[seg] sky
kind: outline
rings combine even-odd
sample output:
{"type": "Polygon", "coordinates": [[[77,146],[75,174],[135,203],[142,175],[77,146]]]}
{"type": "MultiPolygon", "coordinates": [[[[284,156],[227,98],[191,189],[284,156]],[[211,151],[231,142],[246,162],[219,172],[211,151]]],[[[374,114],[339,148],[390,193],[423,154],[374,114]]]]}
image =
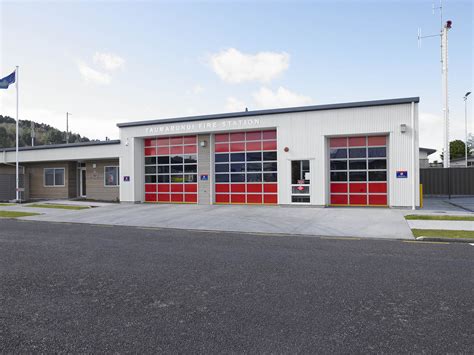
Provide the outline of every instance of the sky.
{"type": "MultiPolygon", "coordinates": [[[[433,1],[211,1],[207,2],[187,1],[50,1],[0,1],[0,77],[7,76],[19,65],[20,118],[49,124],[63,130],[66,125],[66,112],[70,112],[70,130],[93,139],[118,138],[116,123],[152,119],[248,110],[420,96],[420,146],[441,149],[443,144],[442,98],[439,36],[425,39],[418,48],[417,33],[420,27],[423,35],[439,34],[440,26],[439,12],[432,14],[433,1]]],[[[442,2],[444,19],[454,21],[449,34],[449,63],[450,139],[464,139],[464,94],[473,89],[473,2],[446,0],[442,2]]],[[[15,91],[12,85],[8,90],[0,90],[0,114],[15,116],[15,91]]],[[[470,133],[474,131],[472,95],[469,104],[470,133]]]]}

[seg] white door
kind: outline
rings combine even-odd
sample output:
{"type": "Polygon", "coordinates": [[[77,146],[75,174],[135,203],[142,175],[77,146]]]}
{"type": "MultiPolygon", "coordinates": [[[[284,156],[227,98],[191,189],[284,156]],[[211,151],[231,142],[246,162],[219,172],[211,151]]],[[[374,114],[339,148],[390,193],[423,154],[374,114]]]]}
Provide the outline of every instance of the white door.
{"type": "Polygon", "coordinates": [[[310,160],[292,160],[291,163],[291,203],[296,204],[310,204],[310,160]]]}

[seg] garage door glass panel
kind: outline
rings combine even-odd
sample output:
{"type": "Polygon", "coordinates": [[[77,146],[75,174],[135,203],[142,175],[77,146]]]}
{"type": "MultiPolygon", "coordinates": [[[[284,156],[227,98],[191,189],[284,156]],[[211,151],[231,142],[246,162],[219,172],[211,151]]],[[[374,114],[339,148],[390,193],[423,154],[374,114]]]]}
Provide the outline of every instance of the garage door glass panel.
{"type": "Polygon", "coordinates": [[[145,201],[150,202],[183,203],[197,203],[197,136],[176,136],[174,137],[158,137],[145,140],[145,155],[144,159],[145,163],[145,201]]]}
{"type": "Polygon", "coordinates": [[[386,136],[371,136],[359,137],[338,137],[329,139],[330,197],[330,204],[337,205],[369,205],[380,206],[387,205],[387,143],[388,141],[386,136]]]}
{"type": "Polygon", "coordinates": [[[214,156],[215,188],[215,203],[262,204],[277,204],[277,192],[276,183],[278,179],[276,130],[267,130],[265,131],[237,132],[226,134],[215,135],[214,156]],[[230,154],[223,154],[224,150],[223,145],[230,146],[224,151],[230,154]]]}
{"type": "Polygon", "coordinates": [[[352,148],[350,149],[349,150],[349,158],[365,158],[366,156],[366,149],[364,148],[352,148]]]}
{"type": "Polygon", "coordinates": [[[229,155],[227,154],[215,154],[215,161],[216,163],[221,162],[228,162],[229,160],[229,155]]]}
{"type": "Polygon", "coordinates": [[[340,158],[338,159],[347,158],[347,149],[343,148],[345,149],[330,149],[330,157],[331,159],[335,159],[340,158]]]}

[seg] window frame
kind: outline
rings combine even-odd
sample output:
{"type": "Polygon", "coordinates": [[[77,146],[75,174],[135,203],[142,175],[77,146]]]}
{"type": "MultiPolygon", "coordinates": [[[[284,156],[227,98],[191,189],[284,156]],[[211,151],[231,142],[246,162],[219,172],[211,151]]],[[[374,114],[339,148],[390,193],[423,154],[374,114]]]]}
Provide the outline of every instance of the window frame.
{"type": "Polygon", "coordinates": [[[57,168],[53,167],[46,167],[44,168],[43,169],[43,187],[48,188],[65,187],[66,185],[66,178],[65,171],[66,171],[65,167],[61,167],[57,168]],[[46,170],[53,170],[53,185],[47,185],[46,182],[46,170]],[[61,185],[56,184],[56,170],[62,170],[63,172],[63,184],[61,185]]]}
{"type": "Polygon", "coordinates": [[[120,166],[114,165],[106,165],[108,166],[104,166],[104,178],[103,176],[104,187],[110,188],[119,187],[120,185],[120,166]],[[107,185],[106,182],[106,169],[108,168],[116,168],[117,170],[117,184],[113,185],[107,185]]]}

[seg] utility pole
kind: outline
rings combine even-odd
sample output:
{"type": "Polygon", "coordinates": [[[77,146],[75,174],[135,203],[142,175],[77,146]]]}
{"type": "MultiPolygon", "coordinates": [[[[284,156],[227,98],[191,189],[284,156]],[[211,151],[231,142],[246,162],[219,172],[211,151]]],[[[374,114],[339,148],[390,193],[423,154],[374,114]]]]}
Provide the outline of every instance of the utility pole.
{"type": "Polygon", "coordinates": [[[440,34],[423,36],[421,34],[421,29],[418,29],[418,45],[421,46],[421,39],[431,37],[440,37],[441,41],[441,57],[442,91],[443,110],[444,126],[443,168],[450,168],[449,128],[449,106],[448,83],[448,32],[452,26],[452,21],[449,20],[443,23],[443,11],[442,0],[440,0],[440,6],[435,8],[433,4],[433,15],[436,9],[440,11],[440,19],[441,27],[440,34]]]}
{"type": "Polygon", "coordinates": [[[468,124],[467,105],[467,101],[468,97],[471,93],[472,92],[467,92],[463,98],[464,99],[465,113],[465,166],[468,167],[468,124]]]}
{"type": "Polygon", "coordinates": [[[448,32],[451,28],[452,22],[448,20],[443,27],[441,36],[442,64],[443,88],[443,107],[444,119],[445,131],[444,129],[445,149],[443,163],[444,168],[450,168],[450,157],[449,134],[449,105],[448,82],[448,32]]]}
{"type": "Polygon", "coordinates": [[[35,125],[33,121],[31,121],[31,145],[33,148],[35,141],[36,134],[35,131],[35,125]]]}
{"type": "Polygon", "coordinates": [[[68,121],[69,115],[73,115],[71,113],[67,112],[66,113],[66,144],[70,143],[69,142],[69,130],[68,121]]]}

